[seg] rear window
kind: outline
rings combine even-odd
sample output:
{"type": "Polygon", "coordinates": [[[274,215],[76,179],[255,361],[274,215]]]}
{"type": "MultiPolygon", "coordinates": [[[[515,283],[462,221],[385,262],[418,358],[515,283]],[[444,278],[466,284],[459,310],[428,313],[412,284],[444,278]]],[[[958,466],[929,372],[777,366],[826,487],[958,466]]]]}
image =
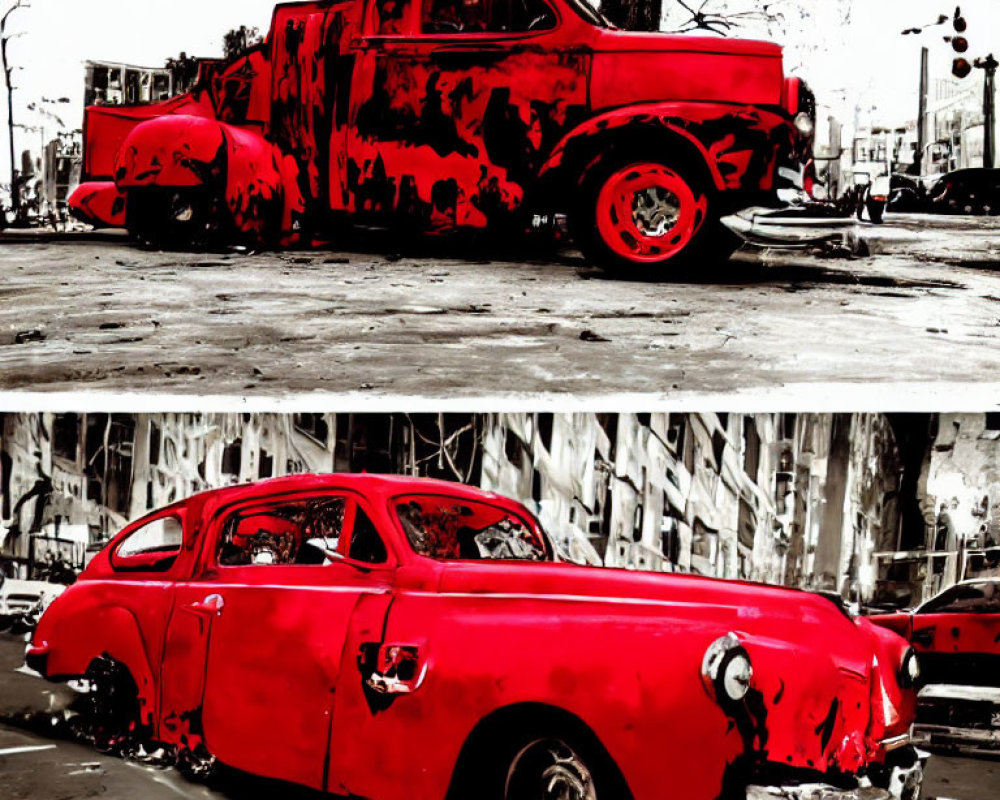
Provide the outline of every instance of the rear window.
{"type": "Polygon", "coordinates": [[[536,525],[504,509],[485,503],[444,496],[421,495],[396,498],[395,511],[410,544],[417,554],[440,560],[493,560],[552,561],[551,551],[544,536],[536,525]]]}

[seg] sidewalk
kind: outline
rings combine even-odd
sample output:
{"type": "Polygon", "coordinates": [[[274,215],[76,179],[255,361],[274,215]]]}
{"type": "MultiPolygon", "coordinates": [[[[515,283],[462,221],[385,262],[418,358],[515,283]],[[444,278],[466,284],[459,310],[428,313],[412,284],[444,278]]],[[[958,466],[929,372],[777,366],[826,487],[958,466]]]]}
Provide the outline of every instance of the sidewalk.
{"type": "Polygon", "coordinates": [[[122,229],[54,231],[49,229],[39,228],[7,228],[0,231],[0,243],[21,244],[32,244],[56,242],[124,242],[128,240],[128,232],[122,229]]]}

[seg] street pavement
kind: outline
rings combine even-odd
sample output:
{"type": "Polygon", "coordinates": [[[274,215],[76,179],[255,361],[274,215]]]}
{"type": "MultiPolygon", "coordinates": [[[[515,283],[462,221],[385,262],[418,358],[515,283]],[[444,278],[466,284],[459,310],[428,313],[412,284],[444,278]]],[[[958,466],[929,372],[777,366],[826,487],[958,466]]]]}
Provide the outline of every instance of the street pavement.
{"type": "Polygon", "coordinates": [[[987,218],[889,215],[886,226],[860,225],[863,256],[839,257],[812,252],[745,249],[727,264],[707,265],[698,278],[660,284],[607,277],[570,250],[509,254],[441,244],[401,251],[370,237],[347,251],[176,253],[140,250],[116,235],[0,237],[0,390],[44,394],[89,389],[112,404],[127,404],[129,393],[274,398],[290,393],[375,401],[404,395],[467,404],[469,399],[554,393],[576,403],[623,393],[678,403],[710,393],[779,399],[789,404],[804,396],[816,407],[835,400],[839,410],[920,402],[941,407],[964,397],[969,382],[996,389],[1000,360],[1000,222],[987,218]],[[832,383],[849,391],[829,392],[832,383]]]}
{"type": "MultiPolygon", "coordinates": [[[[44,722],[50,714],[66,707],[72,699],[73,691],[15,670],[21,667],[25,643],[21,639],[0,633],[0,797],[8,800],[81,800],[92,797],[104,800],[175,800],[179,797],[194,800],[235,800],[239,798],[272,796],[296,800],[320,800],[320,794],[300,788],[239,773],[223,772],[208,786],[187,780],[179,772],[101,754],[83,744],[45,736],[44,722]],[[31,724],[10,721],[23,719],[30,714],[31,724]]],[[[922,800],[996,800],[1000,795],[1000,760],[934,755],[930,761],[922,800]]]]}

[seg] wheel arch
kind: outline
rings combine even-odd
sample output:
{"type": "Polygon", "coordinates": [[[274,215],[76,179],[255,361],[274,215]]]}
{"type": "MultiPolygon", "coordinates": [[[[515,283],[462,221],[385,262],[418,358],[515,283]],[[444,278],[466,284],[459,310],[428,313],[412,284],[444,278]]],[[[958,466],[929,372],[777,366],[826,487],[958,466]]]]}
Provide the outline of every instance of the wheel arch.
{"type": "Polygon", "coordinates": [[[228,212],[227,220],[239,234],[262,241],[292,231],[294,217],[304,213],[305,201],[299,186],[299,169],[294,160],[256,130],[198,116],[167,115],[149,120],[135,127],[125,140],[116,158],[115,181],[118,190],[130,194],[155,190],[197,190],[220,202],[220,211],[228,212]]]}
{"type": "Polygon", "coordinates": [[[466,738],[459,753],[445,800],[461,800],[475,795],[475,779],[488,760],[491,749],[499,743],[508,742],[520,732],[533,730],[562,732],[587,749],[588,754],[597,759],[601,768],[616,787],[615,797],[621,800],[632,800],[633,796],[621,769],[595,731],[580,717],[560,707],[540,702],[520,702],[498,708],[479,721],[466,738]]]}
{"type": "Polygon", "coordinates": [[[559,211],[559,198],[565,193],[572,197],[606,164],[617,161],[624,155],[649,156],[682,170],[707,189],[718,191],[725,190],[724,179],[705,145],[692,133],[669,121],[656,118],[644,118],[640,121],[625,122],[610,120],[606,126],[593,121],[570,133],[555,149],[540,171],[541,194],[545,205],[559,211]]]}
{"type": "Polygon", "coordinates": [[[157,681],[146,652],[138,621],[131,612],[120,606],[104,606],[62,617],[56,624],[44,631],[48,654],[46,660],[46,676],[49,680],[60,681],[84,678],[91,664],[102,659],[109,659],[127,670],[138,689],[141,720],[142,724],[151,725],[156,719],[157,681]]]}

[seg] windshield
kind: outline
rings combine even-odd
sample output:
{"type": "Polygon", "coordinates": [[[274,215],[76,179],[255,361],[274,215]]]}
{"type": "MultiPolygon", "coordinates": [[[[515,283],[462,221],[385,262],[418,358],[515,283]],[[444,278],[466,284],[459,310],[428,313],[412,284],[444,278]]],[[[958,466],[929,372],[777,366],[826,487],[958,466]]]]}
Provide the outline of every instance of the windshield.
{"type": "Polygon", "coordinates": [[[1000,613],[1000,594],[997,590],[997,584],[992,582],[970,584],[959,584],[951,588],[924,604],[916,613],[921,614],[972,613],[1000,613]]]}
{"type": "Polygon", "coordinates": [[[506,560],[547,561],[552,559],[544,536],[536,526],[501,508],[484,503],[450,497],[421,495],[398,498],[395,502],[396,513],[411,546],[417,554],[440,560],[506,560]]]}

